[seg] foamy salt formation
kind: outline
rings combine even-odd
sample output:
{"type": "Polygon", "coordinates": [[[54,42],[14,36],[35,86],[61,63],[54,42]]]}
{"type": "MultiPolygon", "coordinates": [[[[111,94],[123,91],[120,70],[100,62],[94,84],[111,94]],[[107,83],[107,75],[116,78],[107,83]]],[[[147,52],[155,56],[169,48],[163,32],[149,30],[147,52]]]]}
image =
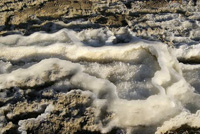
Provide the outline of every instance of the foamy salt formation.
{"type": "Polygon", "coordinates": [[[32,66],[26,69],[18,69],[7,74],[1,74],[0,77],[0,89],[5,89],[13,87],[30,87],[39,86],[49,82],[55,81],[59,78],[65,77],[73,74],[77,72],[82,69],[79,66],[68,61],[64,61],[52,58],[50,59],[44,60],[35,65],[32,66]]]}
{"type": "MultiPolygon", "coordinates": [[[[122,30],[130,33],[119,32],[116,35],[106,29],[88,30],[77,33],[73,31],[65,29],[54,34],[36,33],[27,37],[13,35],[0,38],[1,50],[0,56],[4,61],[0,62],[1,66],[0,83],[0,90],[3,91],[15,87],[25,88],[44,85],[50,82],[56,83],[50,88],[55,88],[60,90],[66,87],[71,87],[92,92],[95,97],[93,104],[96,108],[96,119],[100,122],[99,126],[103,134],[106,133],[117,127],[118,128],[126,129],[128,133],[133,133],[139,131],[144,134],[155,133],[160,134],[172,129],[175,123],[175,129],[184,124],[192,126],[200,121],[198,114],[200,97],[198,93],[199,89],[194,89],[200,86],[194,86],[194,82],[198,83],[199,76],[194,77],[190,82],[187,78],[191,76],[189,72],[193,72],[193,66],[188,67],[178,62],[176,54],[178,53],[179,58],[184,56],[191,57],[189,54],[184,55],[181,48],[177,49],[170,48],[166,45],[158,42],[152,42],[139,39],[133,36],[129,30],[122,30]],[[130,42],[114,45],[112,45],[118,37],[122,39],[128,36],[130,42]],[[113,116],[107,122],[103,122],[106,115],[102,115],[102,113],[109,113],[113,116]],[[25,64],[18,65],[17,69],[10,63],[18,63],[22,62],[25,64]],[[27,68],[25,65],[32,62],[35,62],[27,68]],[[196,116],[190,113],[197,113],[196,116]],[[161,127],[156,131],[156,127],[161,127]]],[[[198,53],[192,56],[199,57],[198,53]]],[[[18,128],[25,131],[23,127],[18,128]]],[[[47,112],[51,112],[51,107],[47,112]]],[[[198,72],[199,67],[196,67],[198,72]]],[[[24,123],[22,121],[19,125],[24,123]]]]}
{"type": "Polygon", "coordinates": [[[173,118],[168,121],[167,121],[162,125],[164,126],[159,127],[157,132],[155,133],[158,134],[162,132],[166,132],[170,129],[171,130],[176,129],[181,127],[179,126],[182,126],[186,124],[190,126],[195,128],[199,128],[200,126],[200,122],[199,117],[200,119],[200,115],[199,111],[195,114],[191,114],[187,112],[184,112],[173,118]]]}
{"type": "Polygon", "coordinates": [[[199,47],[200,49],[200,44],[196,44],[198,45],[187,46],[189,45],[182,45],[178,47],[176,51],[177,57],[181,59],[190,60],[190,59],[196,61],[194,60],[198,61],[200,58],[200,51],[199,47]]]}

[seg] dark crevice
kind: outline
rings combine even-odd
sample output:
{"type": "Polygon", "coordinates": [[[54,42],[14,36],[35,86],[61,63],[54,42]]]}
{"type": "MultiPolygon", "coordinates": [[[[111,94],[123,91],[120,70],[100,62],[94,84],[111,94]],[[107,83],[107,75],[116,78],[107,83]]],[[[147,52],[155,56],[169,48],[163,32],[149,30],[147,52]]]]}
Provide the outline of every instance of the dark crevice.
{"type": "Polygon", "coordinates": [[[2,12],[8,12],[15,11],[15,9],[11,8],[13,9],[8,9],[0,11],[2,12]]]}
{"type": "Polygon", "coordinates": [[[16,125],[18,125],[18,122],[21,120],[25,120],[31,118],[36,118],[40,115],[45,112],[45,110],[48,105],[42,105],[40,110],[37,111],[27,112],[24,111],[24,113],[16,114],[10,119],[6,116],[6,112],[5,115],[5,116],[8,122],[10,121],[11,122],[16,125]]]}
{"type": "Polygon", "coordinates": [[[7,104],[14,104],[19,101],[22,101],[23,100],[23,96],[19,96],[21,97],[13,97],[13,98],[8,100],[4,102],[1,102],[0,100],[0,107],[5,106],[7,104]]]}
{"type": "Polygon", "coordinates": [[[6,20],[5,25],[5,29],[12,30],[10,29],[11,25],[10,22],[13,16],[14,15],[11,15],[7,17],[6,20]]]}
{"type": "Polygon", "coordinates": [[[171,130],[163,134],[200,134],[200,128],[191,127],[186,124],[184,125],[183,125],[179,128],[175,130],[171,130]]]}
{"type": "Polygon", "coordinates": [[[44,110],[41,112],[35,112],[25,113],[18,115],[12,118],[14,119],[10,120],[8,120],[14,123],[15,124],[19,124],[17,123],[21,120],[25,120],[31,118],[36,118],[44,112],[44,110]]]}
{"type": "Polygon", "coordinates": [[[15,126],[4,132],[3,134],[20,134],[18,130],[18,125],[15,125],[15,126]]]}
{"type": "Polygon", "coordinates": [[[131,9],[132,8],[131,4],[132,6],[131,1],[127,2],[126,1],[125,5],[127,9],[131,9]]]}
{"type": "Polygon", "coordinates": [[[93,131],[81,130],[82,131],[78,131],[73,134],[101,134],[101,132],[97,131],[93,131]]]}
{"type": "Polygon", "coordinates": [[[197,65],[200,64],[200,59],[178,59],[179,62],[185,64],[197,65]]]}

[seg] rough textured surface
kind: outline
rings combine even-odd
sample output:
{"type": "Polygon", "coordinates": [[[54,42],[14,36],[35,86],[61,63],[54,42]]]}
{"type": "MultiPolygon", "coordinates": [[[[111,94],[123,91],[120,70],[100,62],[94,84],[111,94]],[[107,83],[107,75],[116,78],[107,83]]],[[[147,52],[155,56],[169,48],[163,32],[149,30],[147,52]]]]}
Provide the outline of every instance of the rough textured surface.
{"type": "Polygon", "coordinates": [[[69,134],[82,132],[93,133],[97,133],[98,129],[97,124],[94,119],[94,111],[91,105],[92,101],[92,97],[90,95],[83,93],[79,90],[75,90],[68,93],[56,93],[51,90],[45,91],[37,91],[30,93],[24,92],[23,97],[20,101],[16,102],[11,101],[11,103],[5,107],[1,107],[0,111],[1,113],[0,119],[1,119],[1,134],[14,133],[38,133],[42,134],[49,133],[49,134],[62,133],[64,134],[69,133],[69,134]],[[30,95],[33,95],[33,93],[35,98],[39,98],[35,99],[30,95]]]}
{"type": "MultiPolygon", "coordinates": [[[[191,44],[196,44],[200,43],[200,1],[184,0],[180,1],[154,0],[147,1],[137,0],[116,0],[109,3],[105,0],[0,0],[0,35],[4,36],[12,34],[16,34],[29,35],[38,31],[44,31],[49,33],[53,33],[63,28],[73,29],[79,31],[90,28],[95,29],[101,27],[107,27],[117,35],[117,31],[121,27],[129,27],[134,34],[139,37],[150,40],[158,40],[173,46],[177,46],[184,43],[191,44]]],[[[24,89],[12,87],[8,90],[2,91],[0,93],[0,134],[22,133],[23,134],[29,133],[38,134],[87,134],[100,134],[99,124],[95,119],[93,101],[93,96],[78,89],[71,87],[64,89],[53,89],[49,88],[52,83],[48,83],[49,85],[36,86],[29,89],[24,89]]],[[[199,128],[191,128],[187,126],[182,126],[181,128],[167,132],[166,134],[196,134],[200,133],[199,128]]],[[[110,133],[125,133],[124,130],[120,130],[116,129],[111,131],[110,133]]],[[[115,42],[121,42],[120,38],[115,42]]],[[[111,118],[109,114],[107,118],[111,118]]]]}
{"type": "Polygon", "coordinates": [[[169,131],[166,133],[164,134],[199,134],[200,132],[200,128],[192,128],[186,125],[182,126],[179,128],[178,129],[169,131]]]}
{"type": "Polygon", "coordinates": [[[127,26],[131,28],[134,33],[138,36],[146,39],[155,40],[159,40],[163,42],[167,43],[171,45],[176,45],[186,43],[196,44],[200,41],[199,38],[199,32],[194,32],[193,29],[200,29],[199,23],[200,1],[198,0],[190,0],[174,1],[158,0],[144,1],[118,0],[110,2],[110,3],[106,1],[90,0],[35,0],[37,1],[32,0],[2,0],[0,4],[0,35],[6,35],[14,33],[18,33],[28,35],[36,31],[55,32],[63,28],[72,28],[78,30],[89,28],[107,27],[111,28],[115,28],[123,26],[127,26]],[[77,20],[80,22],[88,22],[86,23],[82,23],[74,22],[77,20]],[[80,27],[75,27],[78,25],[80,27]]]}

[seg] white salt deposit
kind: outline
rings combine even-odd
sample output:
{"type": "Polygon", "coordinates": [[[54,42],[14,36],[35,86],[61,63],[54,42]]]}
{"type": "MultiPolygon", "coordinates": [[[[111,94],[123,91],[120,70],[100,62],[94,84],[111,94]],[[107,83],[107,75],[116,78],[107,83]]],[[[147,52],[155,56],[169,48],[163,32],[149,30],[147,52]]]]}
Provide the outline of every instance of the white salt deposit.
{"type": "Polygon", "coordinates": [[[197,62],[200,58],[200,44],[195,45],[191,45],[189,46],[185,44],[186,45],[182,45],[176,49],[176,52],[177,58],[181,59],[190,60],[188,59],[197,60],[197,62]]]}
{"type": "MultiPolygon", "coordinates": [[[[127,129],[127,133],[139,127],[150,128],[159,127],[156,133],[160,134],[172,129],[174,125],[177,128],[184,124],[194,127],[200,122],[199,114],[195,112],[200,109],[200,95],[196,92],[200,90],[199,78],[200,67],[196,65],[187,66],[178,62],[177,58],[181,59],[200,58],[199,45],[193,46],[182,46],[178,48],[171,48],[166,45],[161,43],[142,40],[137,38],[128,30],[129,34],[125,36],[123,32],[119,32],[116,35],[110,31],[106,29],[86,30],[78,33],[74,31],[65,29],[54,34],[36,33],[27,37],[13,35],[0,38],[1,49],[0,56],[6,62],[0,61],[0,90],[8,90],[13,87],[19,87],[24,88],[44,85],[50,82],[56,82],[51,88],[63,89],[63,87],[71,86],[92,93],[95,97],[94,104],[96,107],[96,118],[100,121],[101,131],[105,133],[116,127],[127,129]],[[121,44],[113,45],[116,38],[122,36],[128,37],[130,42],[121,44]],[[105,124],[99,115],[106,111],[114,116],[105,124]],[[16,70],[11,63],[19,63],[24,62],[16,70]],[[35,63],[29,67],[24,67],[31,62],[35,63]],[[6,71],[10,69],[13,70],[12,72],[6,71]],[[106,110],[101,108],[106,106],[106,110]]],[[[159,19],[171,18],[167,15],[159,19]]],[[[189,22],[182,25],[189,27],[189,22]]],[[[152,129],[152,133],[156,131],[152,129]]],[[[23,128],[19,128],[23,131],[23,128]]]]}
{"type": "Polygon", "coordinates": [[[5,62],[1,60],[0,61],[0,74],[8,72],[12,66],[10,62],[5,62]]]}
{"type": "Polygon", "coordinates": [[[174,130],[181,127],[181,126],[186,124],[192,127],[200,127],[200,119],[199,121],[200,115],[200,111],[197,111],[196,114],[191,114],[187,112],[183,112],[177,116],[173,118],[168,121],[164,122],[163,126],[159,127],[156,133],[157,134],[163,133],[168,131],[170,128],[170,130],[174,130]]]}
{"type": "Polygon", "coordinates": [[[30,87],[39,86],[49,82],[55,81],[59,78],[65,77],[73,74],[81,70],[81,68],[78,64],[70,63],[72,62],[56,59],[53,58],[49,59],[43,60],[37,64],[30,67],[26,69],[18,69],[9,73],[1,74],[0,77],[0,89],[5,89],[13,87],[30,87]]]}

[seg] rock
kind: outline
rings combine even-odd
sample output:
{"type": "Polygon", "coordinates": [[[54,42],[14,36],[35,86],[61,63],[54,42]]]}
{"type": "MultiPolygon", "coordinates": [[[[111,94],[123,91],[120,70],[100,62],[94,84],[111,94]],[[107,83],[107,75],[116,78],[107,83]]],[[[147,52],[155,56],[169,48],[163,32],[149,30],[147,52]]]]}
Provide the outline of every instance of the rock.
{"type": "Polygon", "coordinates": [[[22,120],[19,123],[19,129],[17,129],[23,133],[25,132],[42,133],[48,133],[52,134],[57,133],[67,134],[78,133],[79,131],[83,131],[92,132],[99,131],[94,119],[94,112],[92,107],[91,106],[92,100],[89,96],[85,94],[80,91],[72,91],[72,92],[65,94],[58,94],[56,95],[56,99],[55,101],[51,101],[51,104],[46,108],[45,113],[42,114],[36,118],[32,119],[22,120]]]}
{"type": "Polygon", "coordinates": [[[4,35],[3,36],[15,33],[28,35],[33,33],[37,31],[45,31],[50,33],[55,32],[63,28],[74,28],[78,30],[87,28],[103,27],[116,28],[124,26],[129,26],[136,35],[142,38],[153,40],[157,40],[161,41],[170,45],[175,45],[186,43],[194,44],[198,44],[200,41],[198,37],[195,36],[199,34],[197,34],[192,32],[192,29],[200,29],[200,27],[198,23],[199,19],[199,14],[200,4],[199,0],[189,0],[191,1],[184,0],[180,1],[152,0],[148,1],[138,0],[137,1],[127,0],[104,1],[94,0],[53,0],[55,1],[47,0],[15,0],[14,2],[10,1],[2,0],[0,3],[1,8],[0,13],[0,35],[4,35]],[[70,27],[66,25],[61,25],[57,22],[61,21],[67,24],[74,22],[81,19],[82,22],[78,26],[79,29],[75,26],[74,27],[70,27]],[[90,20],[90,24],[85,24],[83,23],[90,20]],[[186,26],[185,22],[189,22],[190,24],[186,26]],[[191,6],[187,5],[192,2],[191,6]]]}
{"type": "Polygon", "coordinates": [[[200,132],[200,128],[193,128],[187,125],[184,125],[179,128],[178,129],[169,131],[164,134],[199,134],[200,132]]]}
{"type": "MultiPolygon", "coordinates": [[[[160,0],[113,0],[109,1],[105,0],[0,0],[0,36],[6,36],[12,34],[16,34],[29,35],[39,31],[44,31],[48,33],[53,33],[63,28],[74,29],[72,30],[81,31],[86,29],[107,28],[113,32],[116,38],[113,44],[130,42],[132,36],[127,29],[129,29],[134,35],[144,39],[160,41],[172,46],[177,47],[181,44],[200,44],[200,0],[184,0],[180,1],[160,0]]],[[[24,134],[28,133],[49,134],[76,134],[80,133],[101,134],[100,129],[99,122],[95,120],[95,108],[93,104],[93,96],[74,87],[67,81],[73,73],[80,69],[79,67],[74,67],[74,71],[70,72],[65,69],[65,65],[57,61],[53,64],[46,64],[50,69],[43,68],[43,78],[36,74],[29,74],[34,67],[37,70],[37,65],[30,68],[26,67],[23,72],[15,70],[9,76],[10,69],[13,63],[9,62],[4,62],[0,56],[0,64],[5,66],[0,68],[0,74],[4,73],[0,78],[2,82],[0,92],[0,134],[16,133],[20,133],[24,134]],[[57,88],[54,84],[59,80],[66,84],[64,87],[57,88]],[[16,79],[4,82],[4,78],[9,78],[14,75],[16,79]],[[68,79],[63,82],[62,78],[68,79]],[[26,71],[27,68],[31,70],[26,71]]],[[[180,128],[166,132],[166,134],[187,134],[200,133],[199,128],[192,128],[185,125],[180,128]]],[[[112,113],[104,113],[104,117],[102,122],[106,125],[109,120],[113,116],[112,113]]],[[[110,134],[115,133],[126,133],[121,129],[116,128],[115,130],[111,130],[110,134]]],[[[40,65],[40,70],[42,70],[40,65]]]]}
{"type": "Polygon", "coordinates": [[[0,111],[4,113],[0,116],[1,122],[5,122],[1,126],[1,134],[5,134],[13,132],[27,133],[31,132],[32,133],[48,133],[53,134],[58,133],[62,133],[64,134],[69,133],[69,134],[81,132],[99,132],[98,124],[95,120],[94,109],[91,104],[92,104],[93,100],[91,95],[83,92],[79,90],[72,90],[71,92],[65,93],[57,93],[53,95],[54,99],[46,99],[42,98],[34,101],[27,102],[27,99],[12,104],[8,107],[0,107],[0,111]]]}

